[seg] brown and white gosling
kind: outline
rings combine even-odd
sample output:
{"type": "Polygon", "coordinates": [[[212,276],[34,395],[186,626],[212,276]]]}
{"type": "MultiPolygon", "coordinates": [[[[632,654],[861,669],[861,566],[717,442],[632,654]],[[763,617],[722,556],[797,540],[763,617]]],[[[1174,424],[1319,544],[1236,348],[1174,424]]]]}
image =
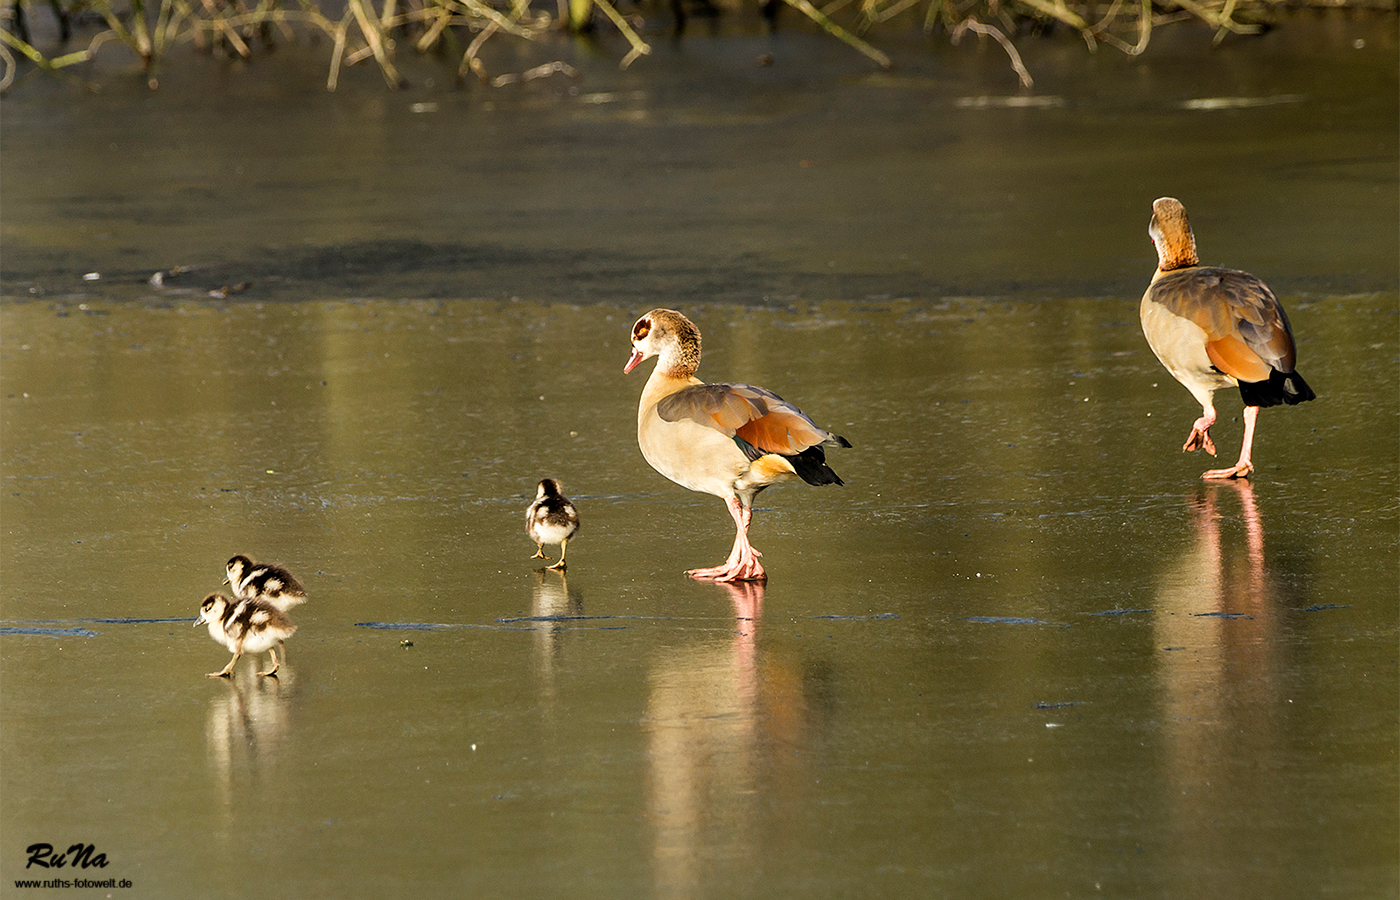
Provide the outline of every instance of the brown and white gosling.
{"type": "Polygon", "coordinates": [[[536,498],[526,511],[526,530],[528,535],[537,545],[537,552],[531,559],[548,558],[544,552],[544,544],[559,544],[561,553],[559,560],[546,568],[560,570],[566,569],[565,559],[567,544],[579,529],[580,519],[575,505],[563,495],[558,480],[544,477],[539,483],[536,498]]]}
{"type": "Polygon", "coordinates": [[[276,676],[279,666],[275,648],[295,632],[296,628],[282,611],[270,602],[260,599],[235,599],[213,592],[204,599],[194,626],[207,625],[211,637],[232,652],[232,658],[222,671],[205,674],[209,678],[230,677],[235,665],[243,653],[258,654],[265,651],[271,656],[271,669],[256,673],[260,676],[276,676]]]}
{"type": "Polygon", "coordinates": [[[225,585],[229,583],[236,599],[263,599],[284,613],[307,600],[307,594],[301,583],[285,568],[279,565],[255,563],[249,556],[238,554],[227,561],[225,585]]]}

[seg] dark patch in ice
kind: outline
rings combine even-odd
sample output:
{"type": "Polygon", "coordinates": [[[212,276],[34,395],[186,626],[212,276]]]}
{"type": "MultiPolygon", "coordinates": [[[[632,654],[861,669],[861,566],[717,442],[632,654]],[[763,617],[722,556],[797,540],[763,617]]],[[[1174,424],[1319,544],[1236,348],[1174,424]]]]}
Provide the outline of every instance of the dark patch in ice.
{"type": "Polygon", "coordinates": [[[82,628],[21,627],[15,626],[0,626],[0,634],[31,635],[59,638],[68,637],[91,637],[96,636],[100,633],[82,628]]]}
{"type": "Polygon", "coordinates": [[[127,624],[164,624],[175,623],[184,624],[196,621],[194,616],[182,616],[180,617],[146,618],[124,617],[82,617],[67,619],[11,620],[10,625],[45,625],[56,626],[68,623],[89,623],[122,625],[127,624]]]}
{"type": "Polygon", "coordinates": [[[668,616],[621,615],[575,615],[560,614],[556,615],[504,617],[495,620],[499,623],[508,624],[542,622],[581,621],[680,621],[686,617],[668,616]]]}
{"type": "Polygon", "coordinates": [[[80,618],[73,621],[120,625],[188,623],[195,621],[196,617],[188,616],[181,617],[143,618],[128,617],[108,618],[80,618]]]}
{"type": "Polygon", "coordinates": [[[962,620],[982,624],[1040,625],[1067,628],[1072,626],[1066,624],[1061,624],[1035,618],[1025,617],[990,616],[971,616],[962,620]]]}
{"type": "Polygon", "coordinates": [[[610,620],[630,617],[609,616],[599,615],[593,616],[561,614],[535,616],[498,618],[497,622],[506,624],[523,623],[551,623],[577,621],[610,620]]]}

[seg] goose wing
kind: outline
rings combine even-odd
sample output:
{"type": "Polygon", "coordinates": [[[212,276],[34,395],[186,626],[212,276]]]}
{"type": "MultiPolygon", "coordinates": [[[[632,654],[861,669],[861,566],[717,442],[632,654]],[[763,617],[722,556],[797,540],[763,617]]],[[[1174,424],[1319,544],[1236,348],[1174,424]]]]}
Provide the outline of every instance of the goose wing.
{"type": "Polygon", "coordinates": [[[761,451],[783,455],[794,455],[821,444],[849,446],[845,439],[821,429],[797,407],[768,390],[750,385],[734,383],[692,385],[665,397],[656,405],[657,413],[662,420],[669,422],[688,420],[714,429],[730,437],[737,437],[761,451]]]}
{"type": "Polygon", "coordinates": [[[1206,354],[1217,368],[1241,381],[1256,382],[1269,381],[1271,370],[1287,373],[1294,370],[1296,351],[1287,316],[1273,293],[1261,279],[1247,273],[1229,269],[1196,267],[1166,274],[1155,281],[1148,290],[1148,299],[1162,306],[1175,315],[1193,322],[1206,333],[1206,354]]]}

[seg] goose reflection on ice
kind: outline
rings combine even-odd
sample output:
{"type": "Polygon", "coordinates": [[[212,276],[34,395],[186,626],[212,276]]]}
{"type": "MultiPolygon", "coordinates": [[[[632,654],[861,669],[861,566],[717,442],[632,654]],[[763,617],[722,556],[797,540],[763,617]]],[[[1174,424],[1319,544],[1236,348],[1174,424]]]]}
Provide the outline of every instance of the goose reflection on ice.
{"type": "Polygon", "coordinates": [[[1158,683],[1162,710],[1164,771],[1174,807],[1173,839],[1187,857],[1227,864],[1228,852],[1218,839],[1218,824],[1248,810],[1268,810],[1276,791],[1267,778],[1240,777],[1239,760],[1253,760],[1259,771],[1270,771],[1270,758],[1280,752],[1279,707],[1287,701],[1288,680],[1282,671],[1277,591],[1265,563],[1265,530],[1248,480],[1203,486],[1189,499],[1195,540],[1161,579],[1154,618],[1158,683]]]}
{"type": "Polygon", "coordinates": [[[784,661],[762,653],[757,640],[765,588],[759,581],[718,585],[732,603],[736,621],[732,635],[668,649],[650,669],[646,723],[648,734],[647,797],[654,842],[653,863],[657,896],[684,897],[707,894],[706,880],[714,875],[716,861],[728,872],[755,863],[766,822],[791,804],[793,816],[803,778],[796,771],[802,757],[793,751],[814,718],[804,695],[804,673],[796,661],[784,661]]]}
{"type": "Polygon", "coordinates": [[[206,723],[206,742],[209,761],[218,786],[221,805],[226,813],[230,812],[241,781],[250,778],[257,779],[276,769],[289,728],[289,700],[297,680],[294,671],[283,666],[277,678],[260,678],[255,675],[253,667],[243,666],[230,678],[221,680],[210,703],[206,723]]]}
{"type": "Polygon", "coordinates": [[[1265,566],[1264,530],[1254,498],[1252,484],[1244,480],[1203,486],[1189,500],[1196,541],[1163,576],[1159,589],[1155,627],[1161,648],[1184,647],[1199,650],[1211,659],[1211,666],[1194,677],[1218,684],[1224,666],[1249,658],[1261,649],[1267,653],[1266,640],[1273,620],[1274,597],[1265,566]],[[1243,543],[1234,539],[1233,517],[1219,508],[1232,492],[1240,504],[1239,522],[1244,526],[1243,543]],[[1231,534],[1221,536],[1223,522],[1231,534]]]}

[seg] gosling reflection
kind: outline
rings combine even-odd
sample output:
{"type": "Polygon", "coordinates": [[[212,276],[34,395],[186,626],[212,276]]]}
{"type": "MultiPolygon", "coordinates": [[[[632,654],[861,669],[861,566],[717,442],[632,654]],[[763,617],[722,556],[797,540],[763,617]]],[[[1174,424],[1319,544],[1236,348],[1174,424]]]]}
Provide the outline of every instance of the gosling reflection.
{"type": "MultiPolygon", "coordinates": [[[[1277,593],[1265,563],[1265,530],[1248,480],[1204,486],[1189,499],[1195,541],[1161,580],[1154,624],[1162,705],[1164,773],[1175,810],[1172,835],[1184,857],[1229,864],[1229,850],[1214,840],[1212,825],[1250,807],[1269,806],[1268,795],[1274,790],[1267,776],[1240,778],[1239,760],[1254,760],[1260,772],[1270,771],[1269,758],[1279,750],[1276,715],[1288,682],[1279,671],[1277,593]]],[[[1191,891],[1183,882],[1172,894],[1191,891]]]]}
{"type": "Polygon", "coordinates": [[[283,744],[288,735],[290,720],[289,699],[296,683],[295,671],[283,668],[276,679],[257,677],[248,666],[227,680],[226,686],[211,700],[206,722],[206,742],[209,761],[218,786],[221,805],[227,814],[231,812],[241,783],[264,778],[277,768],[283,744]]]}
{"type": "Polygon", "coordinates": [[[796,814],[796,799],[805,780],[796,771],[803,757],[793,749],[802,744],[812,716],[804,692],[804,674],[800,665],[761,653],[757,640],[765,589],[763,582],[737,582],[717,585],[731,603],[735,619],[732,634],[681,647],[667,647],[650,671],[646,721],[649,747],[647,793],[653,836],[653,860],[656,894],[662,898],[701,896],[712,893],[705,881],[717,859],[724,859],[726,871],[758,863],[768,824],[796,814]]]}
{"type": "Polygon", "coordinates": [[[561,569],[537,569],[531,604],[531,614],[537,649],[538,663],[544,696],[552,699],[554,691],[554,673],[568,619],[583,615],[582,598],[578,591],[569,589],[566,573],[561,569]]]}

